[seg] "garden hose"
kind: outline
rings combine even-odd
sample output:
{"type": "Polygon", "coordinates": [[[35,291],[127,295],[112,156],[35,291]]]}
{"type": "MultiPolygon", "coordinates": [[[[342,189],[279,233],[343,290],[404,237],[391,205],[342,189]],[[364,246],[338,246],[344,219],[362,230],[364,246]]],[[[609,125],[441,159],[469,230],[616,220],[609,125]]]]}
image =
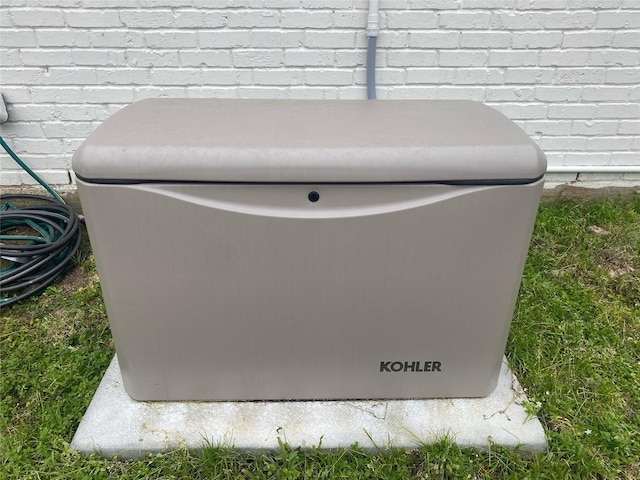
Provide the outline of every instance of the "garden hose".
{"type": "Polygon", "coordinates": [[[61,278],[81,243],[80,221],[75,213],[56,192],[25,165],[0,137],[0,144],[9,155],[31,176],[51,194],[54,198],[37,195],[23,194],[14,194],[0,195],[0,307],[8,306],[30,296],[41,293],[49,286],[61,278]]]}

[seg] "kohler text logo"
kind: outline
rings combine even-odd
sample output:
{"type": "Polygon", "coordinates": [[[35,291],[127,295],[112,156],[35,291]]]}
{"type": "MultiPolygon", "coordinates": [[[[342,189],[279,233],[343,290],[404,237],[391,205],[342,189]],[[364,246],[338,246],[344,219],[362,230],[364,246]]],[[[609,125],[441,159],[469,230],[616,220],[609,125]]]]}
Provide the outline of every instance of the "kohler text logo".
{"type": "Polygon", "coordinates": [[[380,364],[380,372],[441,372],[441,362],[437,361],[403,361],[405,362],[397,361],[382,361],[380,364]]]}

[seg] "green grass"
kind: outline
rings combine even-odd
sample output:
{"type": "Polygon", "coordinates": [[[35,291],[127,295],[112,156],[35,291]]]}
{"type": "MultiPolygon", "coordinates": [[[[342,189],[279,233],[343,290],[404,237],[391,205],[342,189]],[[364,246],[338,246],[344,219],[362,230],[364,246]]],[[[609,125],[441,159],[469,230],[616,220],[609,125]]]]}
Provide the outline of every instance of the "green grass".
{"type": "Polygon", "coordinates": [[[640,197],[630,201],[564,202],[541,206],[507,348],[508,358],[531,399],[530,409],[539,415],[549,438],[549,451],[532,456],[493,446],[486,453],[458,447],[448,439],[412,450],[383,449],[373,455],[356,446],[343,450],[302,452],[283,444],[276,453],[250,454],[211,445],[196,453],[182,450],[131,461],[81,456],[69,450],[69,442],[114,352],[92,258],[85,259],[64,281],[41,296],[5,310],[0,325],[0,479],[146,478],[254,478],[258,479],[339,478],[484,478],[499,479],[640,478],[640,197]]]}

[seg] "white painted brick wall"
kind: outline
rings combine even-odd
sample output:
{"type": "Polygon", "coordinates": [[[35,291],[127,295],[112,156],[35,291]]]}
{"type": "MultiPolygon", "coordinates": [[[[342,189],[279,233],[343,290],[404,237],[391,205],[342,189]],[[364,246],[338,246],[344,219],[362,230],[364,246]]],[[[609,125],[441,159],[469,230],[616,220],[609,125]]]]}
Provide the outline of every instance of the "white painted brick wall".
{"type": "MultiPolygon", "coordinates": [[[[130,102],[152,97],[181,97],[353,99],[365,98],[366,0],[0,0],[0,87],[8,107],[10,121],[0,126],[0,132],[15,151],[49,182],[58,186],[71,185],[70,160],[73,151],[100,122],[130,102]]],[[[551,166],[595,166],[640,165],[640,2],[636,0],[380,0],[381,28],[377,58],[378,98],[468,99],[485,102],[513,119],[546,150],[551,166]]],[[[550,184],[569,182],[598,185],[607,182],[632,186],[640,185],[640,174],[588,174],[553,174],[550,184]]],[[[0,186],[34,183],[2,153],[0,186]]]]}

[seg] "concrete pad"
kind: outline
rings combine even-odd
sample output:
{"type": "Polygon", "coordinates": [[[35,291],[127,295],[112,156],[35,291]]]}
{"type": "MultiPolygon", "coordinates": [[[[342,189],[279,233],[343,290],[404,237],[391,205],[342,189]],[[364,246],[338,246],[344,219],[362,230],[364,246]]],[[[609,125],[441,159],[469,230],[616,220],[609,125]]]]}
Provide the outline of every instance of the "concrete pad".
{"type": "Polygon", "coordinates": [[[490,439],[497,444],[512,447],[520,446],[523,452],[546,450],[545,434],[537,418],[528,419],[522,404],[527,397],[504,359],[497,389],[487,397],[476,399],[389,400],[366,401],[170,402],[141,402],[131,399],[124,390],[117,357],[114,357],[71,443],[71,448],[86,454],[96,452],[106,456],[117,455],[122,458],[131,458],[181,447],[193,449],[201,448],[207,443],[254,451],[278,449],[278,437],[292,446],[306,448],[319,445],[326,449],[348,447],[357,442],[362,448],[373,449],[390,446],[408,448],[435,441],[448,432],[461,447],[487,448],[490,439]]]}

